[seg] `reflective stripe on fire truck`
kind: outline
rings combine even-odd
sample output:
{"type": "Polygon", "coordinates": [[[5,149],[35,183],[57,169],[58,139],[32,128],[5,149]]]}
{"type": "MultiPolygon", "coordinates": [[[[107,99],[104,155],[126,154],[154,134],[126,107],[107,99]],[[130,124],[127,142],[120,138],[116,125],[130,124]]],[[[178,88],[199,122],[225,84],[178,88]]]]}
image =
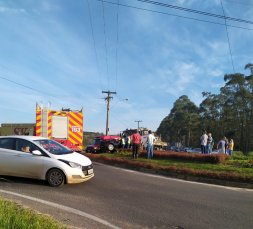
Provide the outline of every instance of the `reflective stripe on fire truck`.
{"type": "Polygon", "coordinates": [[[82,149],[83,131],[83,113],[76,113],[70,112],[68,113],[69,119],[69,140],[74,144],[78,146],[78,148],[82,149]]]}
{"type": "Polygon", "coordinates": [[[36,136],[41,136],[41,109],[36,109],[36,136]]]}

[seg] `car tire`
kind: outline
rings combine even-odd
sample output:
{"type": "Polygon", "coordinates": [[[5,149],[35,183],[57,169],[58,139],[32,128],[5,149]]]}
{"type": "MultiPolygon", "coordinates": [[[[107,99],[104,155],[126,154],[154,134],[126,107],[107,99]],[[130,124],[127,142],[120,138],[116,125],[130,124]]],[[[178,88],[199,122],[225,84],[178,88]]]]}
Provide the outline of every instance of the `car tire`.
{"type": "Polygon", "coordinates": [[[107,146],[107,148],[109,151],[113,151],[115,148],[113,144],[111,143],[110,142],[107,146]]]}
{"type": "Polygon", "coordinates": [[[63,185],[65,181],[65,176],[63,172],[61,170],[57,169],[52,169],[48,172],[47,176],[47,180],[50,186],[54,187],[58,187],[63,185]]]}

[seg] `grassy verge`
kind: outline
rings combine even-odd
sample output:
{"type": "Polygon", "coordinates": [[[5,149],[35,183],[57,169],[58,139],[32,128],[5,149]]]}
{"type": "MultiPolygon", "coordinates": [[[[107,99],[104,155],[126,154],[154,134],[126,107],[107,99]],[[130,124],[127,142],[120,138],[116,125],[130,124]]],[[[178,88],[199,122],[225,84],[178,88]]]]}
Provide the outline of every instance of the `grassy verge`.
{"type": "Polygon", "coordinates": [[[53,219],[44,215],[39,215],[37,214],[33,211],[29,209],[25,209],[13,202],[0,198],[0,228],[9,229],[42,229],[46,228],[55,229],[67,229],[67,227],[59,224],[59,223],[54,221],[53,219]]]}
{"type": "MultiPolygon", "coordinates": [[[[234,158],[232,158],[224,163],[217,164],[213,164],[197,162],[186,161],[167,159],[160,160],[155,159],[155,155],[153,159],[138,158],[138,161],[145,163],[150,163],[156,166],[164,166],[162,167],[174,166],[180,168],[186,168],[194,170],[206,171],[219,172],[235,172],[241,175],[247,174],[248,175],[253,176],[253,169],[251,168],[246,168],[242,166],[243,163],[247,164],[249,162],[243,158],[243,160],[238,160],[238,156],[236,161],[232,159],[234,158]]],[[[132,155],[130,153],[126,152],[122,152],[113,154],[108,153],[98,154],[102,156],[107,156],[109,157],[127,159],[133,161],[137,161],[132,159],[132,155]]]]}
{"type": "MultiPolygon", "coordinates": [[[[100,155],[85,154],[92,159],[96,159],[100,158],[108,163],[117,164],[127,164],[135,167],[153,169],[161,171],[170,173],[171,172],[202,177],[220,179],[230,181],[237,181],[242,182],[253,183],[253,159],[251,158],[240,157],[236,156],[235,158],[226,156],[226,159],[219,163],[212,163],[202,162],[198,159],[212,159],[215,157],[225,156],[226,155],[189,155],[189,160],[187,160],[187,155],[182,153],[182,159],[180,159],[180,153],[178,153],[178,159],[173,158],[173,159],[167,158],[161,159],[161,152],[154,152],[154,159],[146,159],[145,154],[141,153],[141,157],[138,158],[138,160],[133,160],[130,152],[122,152],[124,151],[112,154],[108,153],[98,154],[100,155]],[[190,161],[196,157],[199,161],[190,161]]],[[[170,154],[173,156],[173,153],[170,154]]]]}

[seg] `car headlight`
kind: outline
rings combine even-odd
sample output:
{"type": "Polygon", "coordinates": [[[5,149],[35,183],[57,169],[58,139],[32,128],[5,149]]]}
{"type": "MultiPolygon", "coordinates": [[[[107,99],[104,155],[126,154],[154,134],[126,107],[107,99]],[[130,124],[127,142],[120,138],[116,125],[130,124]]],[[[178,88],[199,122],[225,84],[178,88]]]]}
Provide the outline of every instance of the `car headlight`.
{"type": "Polygon", "coordinates": [[[58,160],[61,161],[69,165],[70,167],[75,168],[82,169],[82,165],[81,165],[77,163],[64,160],[60,159],[58,160]]]}

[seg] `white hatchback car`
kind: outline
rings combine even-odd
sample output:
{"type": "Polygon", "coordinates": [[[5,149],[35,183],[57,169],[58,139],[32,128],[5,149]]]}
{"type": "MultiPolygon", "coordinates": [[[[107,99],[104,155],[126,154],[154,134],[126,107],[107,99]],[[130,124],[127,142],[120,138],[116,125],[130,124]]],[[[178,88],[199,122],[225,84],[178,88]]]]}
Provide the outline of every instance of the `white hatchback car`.
{"type": "Polygon", "coordinates": [[[65,147],[57,142],[47,138],[32,136],[2,136],[0,139],[0,175],[23,177],[32,178],[42,180],[47,180],[50,185],[54,187],[60,186],[66,183],[79,183],[90,179],[94,176],[93,169],[93,165],[90,159],[65,147]]]}

